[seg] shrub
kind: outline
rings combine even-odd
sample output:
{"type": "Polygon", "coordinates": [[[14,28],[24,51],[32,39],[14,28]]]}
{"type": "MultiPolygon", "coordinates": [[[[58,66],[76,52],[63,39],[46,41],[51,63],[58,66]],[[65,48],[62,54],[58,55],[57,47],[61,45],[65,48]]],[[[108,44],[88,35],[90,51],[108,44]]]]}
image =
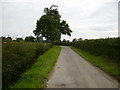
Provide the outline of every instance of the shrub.
{"type": "Polygon", "coordinates": [[[120,50],[120,38],[119,37],[117,38],[110,38],[102,39],[88,40],[84,40],[72,43],[73,46],[81,49],[92,54],[99,56],[101,56],[111,61],[118,62],[118,60],[120,60],[119,52],[120,50]]]}
{"type": "Polygon", "coordinates": [[[34,63],[37,57],[42,54],[49,49],[52,45],[50,44],[46,44],[46,45],[43,43],[37,43],[21,42],[16,42],[10,41],[12,42],[3,42],[2,45],[2,68],[3,66],[2,70],[3,68],[2,72],[3,88],[7,87],[7,86],[12,84],[16,81],[17,81],[21,74],[34,63]]]}
{"type": "Polygon", "coordinates": [[[66,46],[70,46],[71,44],[71,42],[67,42],[57,41],[59,42],[55,42],[54,45],[59,45],[66,46]]]}

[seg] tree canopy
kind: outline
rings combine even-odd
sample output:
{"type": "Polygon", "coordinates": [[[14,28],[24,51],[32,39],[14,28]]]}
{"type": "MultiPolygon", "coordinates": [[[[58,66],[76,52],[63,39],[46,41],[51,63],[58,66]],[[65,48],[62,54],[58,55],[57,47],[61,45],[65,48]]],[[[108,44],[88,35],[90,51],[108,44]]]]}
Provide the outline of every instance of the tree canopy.
{"type": "Polygon", "coordinates": [[[34,42],[35,38],[32,36],[27,36],[26,38],[25,36],[25,41],[30,42],[34,42]]]}
{"type": "Polygon", "coordinates": [[[33,32],[38,39],[40,36],[44,37],[49,41],[56,42],[54,41],[59,41],[61,37],[61,34],[67,35],[71,36],[71,32],[72,32],[65,20],[60,21],[62,20],[60,20],[61,17],[58,10],[58,6],[57,5],[53,5],[49,8],[44,8],[44,16],[43,14],[39,20],[37,20],[36,27],[36,28],[33,32]]]}

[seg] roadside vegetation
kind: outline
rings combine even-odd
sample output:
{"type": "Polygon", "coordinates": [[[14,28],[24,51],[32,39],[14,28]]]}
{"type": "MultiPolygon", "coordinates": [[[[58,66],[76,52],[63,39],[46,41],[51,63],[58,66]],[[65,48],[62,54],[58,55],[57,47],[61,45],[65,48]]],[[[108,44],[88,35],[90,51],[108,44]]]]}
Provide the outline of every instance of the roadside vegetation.
{"type": "Polygon", "coordinates": [[[24,42],[26,41],[17,42],[9,40],[6,40],[2,42],[2,84],[3,88],[5,88],[14,83],[19,79],[20,75],[24,72],[29,68],[30,68],[32,64],[36,61],[36,59],[50,48],[53,46],[51,44],[47,44],[34,42],[35,43],[31,42],[24,42]]]}
{"type": "Polygon", "coordinates": [[[88,60],[107,72],[116,77],[120,80],[120,70],[120,66],[117,64],[120,63],[120,57],[119,53],[120,49],[120,38],[113,38],[86,40],[82,40],[82,38],[79,39],[79,41],[75,39],[71,42],[69,40],[65,40],[61,41],[61,34],[71,36],[72,31],[69,26],[67,22],[65,20],[61,20],[61,15],[59,14],[58,7],[57,5],[53,5],[50,7],[44,8],[44,13],[37,21],[35,30],[33,30],[33,32],[36,37],[30,36],[26,36],[25,39],[21,38],[12,39],[11,37],[1,37],[3,41],[2,42],[2,87],[5,88],[9,88],[7,87],[14,88],[44,88],[45,86],[45,81],[47,80],[48,76],[48,75],[53,68],[54,65],[58,57],[60,50],[60,46],[52,46],[55,45],[60,45],[69,46],[87,60],[88,60]]]}
{"type": "Polygon", "coordinates": [[[87,40],[83,40],[72,43],[72,46],[79,48],[85,51],[95,55],[98,56],[105,57],[103,58],[107,59],[112,62],[118,62],[120,59],[119,55],[120,45],[120,38],[107,38],[105,39],[99,39],[87,40]]]}
{"type": "Polygon", "coordinates": [[[13,84],[17,81],[22,73],[29,68],[34,63],[38,56],[43,54],[46,51],[53,45],[58,45],[53,43],[58,42],[60,42],[61,36],[62,34],[66,35],[71,36],[72,31],[69,27],[68,23],[64,20],[61,20],[61,15],[59,14],[58,7],[57,5],[51,5],[53,6],[44,8],[44,14],[38,19],[36,23],[36,27],[34,31],[33,29],[33,32],[36,37],[30,36],[26,36],[25,39],[21,38],[17,38],[13,40],[12,38],[8,36],[9,37],[1,37],[3,41],[2,45],[3,53],[2,52],[3,60],[3,73],[2,77],[3,81],[3,88],[13,84]],[[45,40],[42,39],[45,38],[45,40]]]}
{"type": "Polygon", "coordinates": [[[61,49],[60,46],[53,46],[53,47],[38,58],[37,60],[30,69],[29,69],[24,73],[22,75],[18,82],[12,86],[10,87],[13,88],[45,88],[46,86],[45,87],[45,82],[47,81],[49,73],[51,72],[56,62],[59,55],[61,49]]]}
{"type": "Polygon", "coordinates": [[[98,67],[102,69],[111,75],[115,77],[119,80],[120,80],[120,68],[118,64],[119,64],[120,56],[119,57],[120,43],[120,38],[106,38],[108,39],[103,39],[87,40],[77,41],[73,43],[72,44],[73,47],[71,47],[72,49],[82,56],[82,57],[96,65],[98,67]]]}

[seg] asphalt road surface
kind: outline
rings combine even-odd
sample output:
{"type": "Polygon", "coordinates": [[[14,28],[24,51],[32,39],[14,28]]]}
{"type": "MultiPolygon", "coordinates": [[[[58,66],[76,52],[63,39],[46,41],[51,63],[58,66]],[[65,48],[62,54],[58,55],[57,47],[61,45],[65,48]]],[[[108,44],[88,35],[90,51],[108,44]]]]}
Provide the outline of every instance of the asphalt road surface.
{"type": "Polygon", "coordinates": [[[60,54],[58,58],[58,60],[50,78],[47,83],[47,88],[116,88],[118,87],[118,83],[117,80],[114,79],[101,70],[90,63],[82,58],[82,57],[75,52],[71,49],[68,47],[62,46],[62,48],[60,54]]]}

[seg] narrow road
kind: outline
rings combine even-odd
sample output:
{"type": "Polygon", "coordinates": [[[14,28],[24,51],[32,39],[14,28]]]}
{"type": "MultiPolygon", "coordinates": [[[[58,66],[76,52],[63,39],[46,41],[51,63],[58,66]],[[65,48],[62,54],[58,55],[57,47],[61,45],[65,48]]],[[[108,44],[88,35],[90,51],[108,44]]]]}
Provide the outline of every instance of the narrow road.
{"type": "Polygon", "coordinates": [[[47,83],[47,88],[117,88],[118,86],[117,80],[116,80],[112,78],[101,70],[94,66],[92,64],[85,60],[79,55],[71,49],[68,47],[62,46],[61,52],[58,58],[58,60],[55,67],[53,72],[50,78],[47,83]]]}

